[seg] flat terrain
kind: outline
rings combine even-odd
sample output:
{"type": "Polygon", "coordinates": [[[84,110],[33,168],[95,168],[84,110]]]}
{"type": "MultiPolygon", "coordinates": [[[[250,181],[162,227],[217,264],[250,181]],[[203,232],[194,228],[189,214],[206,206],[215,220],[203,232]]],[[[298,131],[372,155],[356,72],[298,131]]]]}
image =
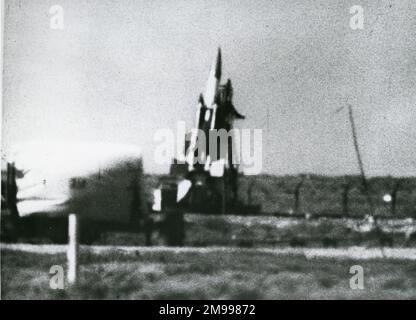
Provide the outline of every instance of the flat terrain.
{"type": "MultiPolygon", "coordinates": [[[[416,264],[412,257],[414,249],[407,249],[409,256],[405,259],[399,256],[393,258],[395,249],[387,249],[392,258],[381,258],[381,254],[374,254],[378,249],[374,248],[368,251],[357,248],[355,252],[365,252],[360,255],[347,254],[335,256],[316,254],[323,251],[304,250],[300,248],[274,251],[270,250],[235,248],[143,248],[117,249],[109,247],[82,247],[80,257],[80,278],[77,286],[60,290],[52,290],[49,286],[50,277],[49,270],[52,265],[61,265],[65,267],[66,259],[63,246],[36,246],[20,245],[21,247],[2,246],[1,254],[2,298],[7,299],[145,299],[333,299],[393,299],[397,298],[416,299],[416,264]],[[349,271],[352,265],[361,265],[364,270],[364,290],[351,290],[349,284],[351,275],[349,271]]],[[[334,248],[326,252],[336,252],[334,248]]]]}
{"type": "MultiPolygon", "coordinates": [[[[167,248],[162,233],[155,230],[152,241],[154,247],[143,247],[145,235],[125,232],[106,233],[93,242],[94,246],[82,246],[80,254],[80,277],[77,285],[60,290],[50,290],[50,268],[54,265],[66,266],[65,246],[51,245],[51,240],[42,238],[19,239],[20,242],[39,243],[34,245],[24,243],[1,245],[1,293],[3,299],[364,299],[416,299],[416,183],[415,179],[404,180],[397,199],[397,216],[391,217],[390,205],[382,202],[382,194],[389,193],[397,181],[387,178],[371,179],[377,215],[385,217],[379,221],[383,234],[383,240],[363,218],[369,211],[356,177],[351,177],[351,217],[338,219],[316,218],[314,214],[340,215],[343,178],[309,177],[302,187],[300,212],[312,214],[310,219],[273,216],[275,212],[290,213],[293,208],[293,191],[299,181],[299,177],[276,177],[262,176],[242,181],[241,200],[247,204],[249,186],[253,184],[252,203],[263,205],[263,216],[229,216],[186,214],[184,218],[186,229],[185,248],[167,248]],[[354,290],[350,289],[350,267],[358,264],[364,268],[364,290],[354,290]],[[382,251],[379,247],[382,242],[387,246],[382,251]]],[[[51,224],[50,229],[57,232],[51,224]]]]}
{"type": "MultiPolygon", "coordinates": [[[[376,232],[374,225],[366,219],[340,218],[314,218],[310,219],[291,217],[214,215],[192,214],[184,214],[185,232],[184,246],[189,247],[203,247],[212,246],[250,248],[260,248],[303,247],[315,248],[358,247],[377,247],[381,245],[388,247],[403,248],[416,247],[416,219],[411,218],[399,219],[379,219],[378,223],[382,231],[381,235],[376,232]]],[[[30,229],[36,231],[32,236],[22,236],[15,240],[20,243],[46,244],[51,243],[67,243],[67,219],[62,219],[55,221],[38,220],[36,227],[29,225],[30,229]],[[53,241],[58,235],[61,241],[53,241]]],[[[145,236],[143,232],[123,230],[103,230],[101,234],[97,232],[96,237],[90,242],[83,241],[87,244],[98,245],[135,246],[145,246],[145,236]]],[[[167,244],[164,232],[165,228],[153,228],[152,241],[153,246],[162,246],[167,244]]],[[[85,224],[81,223],[81,233],[89,235],[97,230],[97,225],[92,222],[85,224]]],[[[154,215],[155,220],[162,222],[165,218],[162,214],[154,215]]]]}
{"type": "MultiPolygon", "coordinates": [[[[345,185],[348,185],[349,211],[349,216],[363,217],[369,213],[369,207],[362,186],[361,178],[357,176],[324,176],[311,174],[296,176],[292,175],[278,176],[269,175],[239,176],[239,200],[246,204],[261,205],[263,214],[284,213],[289,214],[294,212],[294,191],[302,179],[302,176],[306,177],[299,189],[299,213],[314,215],[343,215],[343,194],[345,190],[345,185]]],[[[391,203],[383,202],[383,195],[392,194],[397,186],[397,198],[395,215],[399,217],[416,217],[416,177],[399,178],[386,176],[387,177],[374,177],[367,179],[376,216],[391,216],[391,203]]],[[[149,201],[152,199],[151,187],[156,187],[161,176],[147,174],[145,183],[149,201]]]]}

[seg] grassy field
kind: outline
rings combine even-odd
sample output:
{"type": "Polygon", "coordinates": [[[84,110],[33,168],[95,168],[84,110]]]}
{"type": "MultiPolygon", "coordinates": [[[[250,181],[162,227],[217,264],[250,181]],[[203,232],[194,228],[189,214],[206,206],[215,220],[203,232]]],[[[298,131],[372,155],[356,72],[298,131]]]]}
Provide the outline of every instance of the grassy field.
{"type": "MultiPolygon", "coordinates": [[[[381,236],[362,219],[341,219],[315,218],[309,219],[288,217],[260,216],[209,215],[201,214],[184,214],[185,234],[184,245],[191,247],[220,246],[249,248],[262,247],[269,247],[273,248],[289,246],[294,247],[336,247],[359,246],[375,247],[380,245],[392,247],[416,247],[416,222],[413,218],[401,219],[379,219],[378,223],[383,232],[381,236]]],[[[94,245],[144,246],[146,242],[144,233],[125,230],[112,230],[106,229],[99,234],[99,226],[92,222],[84,225],[81,220],[81,234],[97,233],[92,242],[82,242],[94,245]]],[[[60,219],[56,221],[38,220],[36,226],[29,224],[25,227],[33,231],[33,235],[21,236],[17,240],[22,243],[67,243],[67,219],[60,219]],[[52,239],[59,235],[61,239],[57,242],[52,239]]],[[[165,230],[170,226],[168,222],[162,222],[165,218],[163,214],[154,214],[153,218],[161,224],[158,228],[154,228],[152,236],[152,245],[157,246],[167,245],[165,230]]]]}
{"type": "MultiPolygon", "coordinates": [[[[350,219],[318,219],[312,220],[270,217],[264,216],[253,217],[221,216],[186,215],[187,227],[186,244],[192,246],[219,245],[244,247],[269,246],[275,247],[284,245],[310,247],[364,246],[376,246],[380,244],[378,235],[374,231],[363,232],[355,228],[357,221],[350,219]]],[[[380,221],[379,223],[385,232],[384,236],[385,240],[391,240],[389,246],[416,246],[416,235],[406,241],[401,228],[406,222],[393,221],[380,221]]]]}
{"type": "Polygon", "coordinates": [[[318,258],[308,259],[302,255],[278,255],[261,252],[194,252],[152,251],[136,253],[113,251],[98,255],[86,249],[81,250],[80,261],[81,265],[79,285],[61,290],[53,290],[49,288],[49,270],[52,265],[65,265],[65,254],[48,255],[13,251],[3,249],[1,253],[2,259],[1,277],[2,299],[337,299],[416,299],[416,266],[414,261],[381,259],[361,260],[318,258]],[[350,277],[349,270],[352,265],[361,265],[364,269],[364,282],[365,286],[363,290],[352,290],[349,286],[350,277]]]}
{"type": "MultiPolygon", "coordinates": [[[[186,235],[184,245],[192,247],[219,246],[238,247],[248,248],[253,247],[280,247],[284,246],[301,247],[331,247],[364,246],[374,247],[380,245],[380,236],[374,231],[363,231],[356,228],[358,220],[350,219],[314,219],[280,218],[272,216],[248,216],[184,214],[186,235]]],[[[402,247],[416,247],[416,222],[404,220],[380,220],[379,223],[384,232],[383,239],[385,246],[402,247]],[[411,226],[414,230],[414,234],[407,239],[405,237],[405,226],[411,226]]],[[[143,234],[123,233],[108,233],[103,235],[92,244],[99,245],[145,245],[143,234]]],[[[152,238],[153,245],[165,245],[166,241],[160,232],[155,232],[152,238]]]]}

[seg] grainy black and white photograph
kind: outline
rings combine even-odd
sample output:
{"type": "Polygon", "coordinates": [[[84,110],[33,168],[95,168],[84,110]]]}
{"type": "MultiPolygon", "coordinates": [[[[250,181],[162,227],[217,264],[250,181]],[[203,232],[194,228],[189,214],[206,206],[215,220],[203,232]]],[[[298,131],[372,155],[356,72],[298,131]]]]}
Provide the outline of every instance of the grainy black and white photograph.
{"type": "Polygon", "coordinates": [[[255,315],[257,300],[416,300],[416,2],[412,0],[229,0],[2,0],[1,234],[1,300],[177,300],[175,305],[164,302],[156,312],[159,316],[232,315],[255,315]],[[201,307],[181,306],[183,300],[235,300],[201,307]]]}

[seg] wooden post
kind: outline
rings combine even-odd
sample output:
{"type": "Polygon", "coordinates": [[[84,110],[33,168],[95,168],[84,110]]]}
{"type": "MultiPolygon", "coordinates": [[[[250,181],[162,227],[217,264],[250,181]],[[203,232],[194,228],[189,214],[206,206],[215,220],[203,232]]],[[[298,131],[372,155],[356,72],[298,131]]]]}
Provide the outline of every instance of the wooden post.
{"type": "Polygon", "coordinates": [[[294,193],[294,213],[297,214],[299,213],[299,206],[300,188],[296,187],[294,193]]]}
{"type": "Polygon", "coordinates": [[[350,186],[348,182],[347,182],[343,184],[342,201],[342,211],[343,217],[348,217],[349,215],[349,207],[348,203],[349,199],[349,194],[350,186]]]}
{"type": "Polygon", "coordinates": [[[294,192],[294,212],[295,214],[299,214],[300,212],[300,190],[303,184],[306,177],[307,176],[301,175],[301,179],[299,183],[296,186],[294,192]]]}
{"type": "Polygon", "coordinates": [[[398,192],[400,187],[401,187],[401,180],[398,180],[395,185],[391,193],[391,212],[392,216],[394,216],[396,215],[396,211],[397,195],[398,192]]]}
{"type": "Polygon", "coordinates": [[[67,253],[68,266],[67,273],[67,279],[69,284],[71,285],[76,283],[78,274],[78,262],[79,240],[79,223],[77,214],[70,213],[68,219],[68,233],[69,239],[67,253]]]}

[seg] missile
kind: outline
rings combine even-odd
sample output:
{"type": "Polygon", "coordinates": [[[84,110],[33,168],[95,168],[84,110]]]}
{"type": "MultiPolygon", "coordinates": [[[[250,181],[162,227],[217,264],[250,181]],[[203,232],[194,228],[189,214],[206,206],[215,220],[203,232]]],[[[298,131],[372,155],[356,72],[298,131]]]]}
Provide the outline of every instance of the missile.
{"type": "MultiPolygon", "coordinates": [[[[221,50],[219,47],[218,50],[217,55],[212,65],[207,82],[205,94],[204,95],[200,95],[197,108],[195,128],[196,129],[203,130],[207,138],[209,134],[209,129],[214,129],[217,109],[216,100],[218,88],[221,79],[222,67],[221,50]]],[[[194,166],[193,162],[195,157],[195,153],[197,141],[197,131],[194,130],[191,135],[190,147],[186,156],[190,171],[194,170],[194,166]]],[[[209,154],[205,166],[210,164],[209,154]]]]}
{"type": "Polygon", "coordinates": [[[220,81],[221,79],[222,64],[221,57],[221,50],[219,47],[218,50],[217,55],[213,63],[209,76],[207,83],[205,95],[204,97],[205,103],[208,108],[212,108],[215,103],[215,99],[220,81]]]}

